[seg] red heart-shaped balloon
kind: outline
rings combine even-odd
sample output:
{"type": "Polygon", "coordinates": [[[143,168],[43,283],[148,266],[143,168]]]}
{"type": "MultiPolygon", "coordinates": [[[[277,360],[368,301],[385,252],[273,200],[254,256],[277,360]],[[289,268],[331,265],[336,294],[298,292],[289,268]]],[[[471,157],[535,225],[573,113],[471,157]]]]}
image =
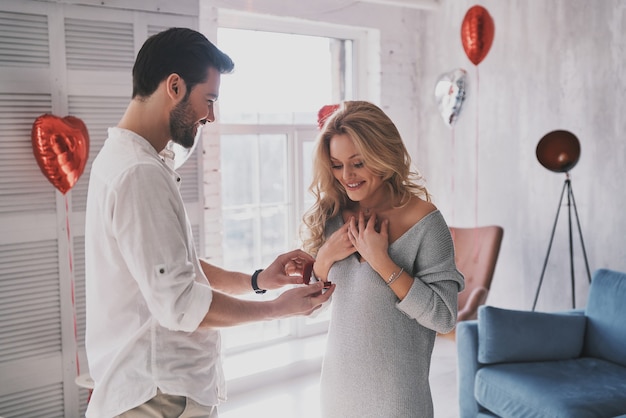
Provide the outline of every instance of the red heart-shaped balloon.
{"type": "Polygon", "coordinates": [[[494,21],[487,10],[483,6],[475,5],[467,11],[462,23],[461,32],[462,44],[467,56],[473,64],[477,65],[485,58],[491,47],[493,41],[495,29],[494,21]]]}
{"type": "Polygon", "coordinates": [[[322,129],[326,120],[329,117],[340,107],[339,104],[334,104],[332,105],[324,105],[318,112],[318,129],[322,129]]]}
{"type": "Polygon", "coordinates": [[[31,135],[33,153],[42,172],[46,177],[58,190],[64,194],[74,186],[84,171],[89,153],[89,137],[87,128],[81,119],[71,116],[62,118],[49,114],[44,114],[37,118],[33,124],[31,135]]]}

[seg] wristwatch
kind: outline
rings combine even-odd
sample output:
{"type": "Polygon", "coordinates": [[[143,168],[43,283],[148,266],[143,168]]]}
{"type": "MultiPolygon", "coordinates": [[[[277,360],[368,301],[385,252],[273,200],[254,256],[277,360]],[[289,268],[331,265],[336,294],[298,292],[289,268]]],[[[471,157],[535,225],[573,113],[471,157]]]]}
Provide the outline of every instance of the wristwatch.
{"type": "Polygon", "coordinates": [[[263,271],[263,269],[257,269],[253,274],[251,278],[251,284],[253,289],[256,294],[262,294],[266,293],[267,290],[259,288],[257,282],[258,277],[259,273],[263,271]]]}

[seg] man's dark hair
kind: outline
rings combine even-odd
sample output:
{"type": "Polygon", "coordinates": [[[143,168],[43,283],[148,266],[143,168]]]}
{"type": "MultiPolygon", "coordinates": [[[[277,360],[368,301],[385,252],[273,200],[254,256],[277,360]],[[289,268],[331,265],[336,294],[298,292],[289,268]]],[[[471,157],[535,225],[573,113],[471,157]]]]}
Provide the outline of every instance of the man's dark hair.
{"type": "Polygon", "coordinates": [[[230,57],[221,51],[202,34],[194,30],[186,28],[171,28],[149,37],[139,51],[132,71],[133,81],[133,90],[132,97],[148,97],[155,92],[159,84],[171,74],[176,73],[183,79],[186,85],[188,94],[196,84],[205,82],[208,68],[212,67],[216,69],[222,74],[233,72],[234,64],[230,57]]]}

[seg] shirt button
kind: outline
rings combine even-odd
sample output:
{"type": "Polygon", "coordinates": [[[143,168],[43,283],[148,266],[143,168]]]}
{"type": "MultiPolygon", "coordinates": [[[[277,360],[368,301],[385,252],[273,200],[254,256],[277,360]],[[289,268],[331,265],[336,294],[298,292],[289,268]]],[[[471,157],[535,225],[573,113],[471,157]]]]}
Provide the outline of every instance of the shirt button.
{"type": "Polygon", "coordinates": [[[164,268],[162,268],[158,271],[162,274],[165,272],[164,268]]]}
{"type": "Polygon", "coordinates": [[[177,177],[176,181],[179,182],[181,181],[181,178],[179,177],[177,177]]]}

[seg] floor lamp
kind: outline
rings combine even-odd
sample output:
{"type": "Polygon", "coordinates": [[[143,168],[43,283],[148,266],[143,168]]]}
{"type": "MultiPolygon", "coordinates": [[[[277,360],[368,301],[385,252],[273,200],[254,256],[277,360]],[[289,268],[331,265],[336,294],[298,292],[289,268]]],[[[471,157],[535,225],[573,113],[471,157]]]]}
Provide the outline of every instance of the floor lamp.
{"type": "Polygon", "coordinates": [[[577,226],[589,282],[591,282],[591,277],[579,219],[569,174],[569,170],[575,166],[580,156],[580,145],[577,137],[568,131],[556,130],[545,135],[538,143],[536,153],[538,161],[547,169],[554,172],[565,173],[566,177],[561,194],[557,211],[541,275],[534,299],[532,310],[534,311],[542,284],[561,208],[564,196],[567,195],[568,219],[569,247],[572,300],[572,308],[575,308],[575,280],[573,250],[572,213],[573,209],[577,226]]]}

